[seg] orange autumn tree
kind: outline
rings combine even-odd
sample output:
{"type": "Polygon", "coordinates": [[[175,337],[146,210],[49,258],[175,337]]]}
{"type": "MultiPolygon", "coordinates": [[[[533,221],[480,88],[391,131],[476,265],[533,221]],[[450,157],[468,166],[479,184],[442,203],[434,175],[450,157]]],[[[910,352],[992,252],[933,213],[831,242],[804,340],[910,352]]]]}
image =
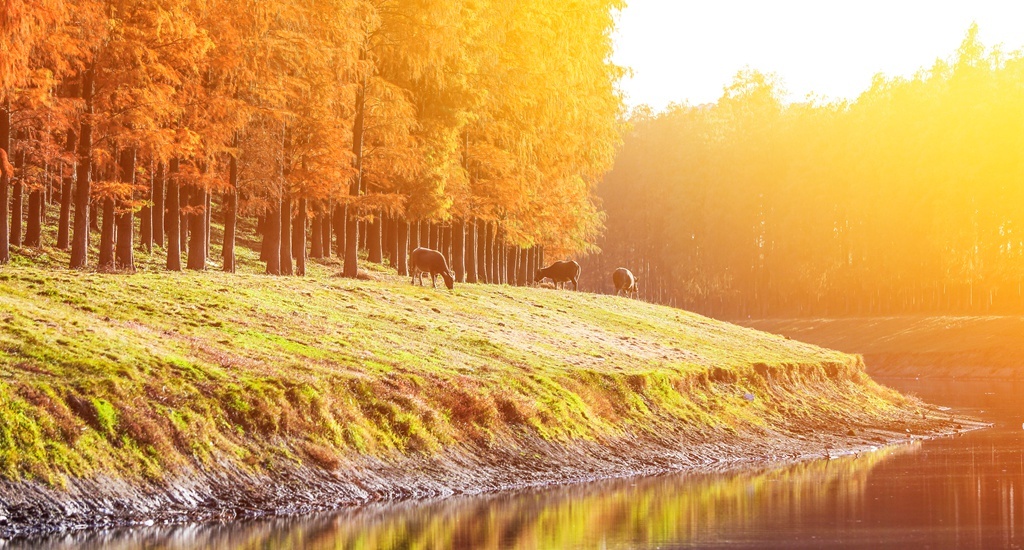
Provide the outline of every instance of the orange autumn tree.
{"type": "Polygon", "coordinates": [[[99,265],[103,268],[134,269],[133,248],[134,211],[142,205],[136,198],[136,168],[139,153],[160,154],[182,129],[170,127],[179,112],[176,95],[184,82],[195,78],[194,68],[209,47],[195,18],[202,6],[191,2],[170,0],[144,3],[111,1],[83,3],[80,9],[102,14],[106,19],[106,34],[94,36],[84,71],[82,93],[86,109],[79,140],[79,174],[76,191],[74,236],[72,246],[72,268],[86,265],[88,230],[87,222],[90,194],[103,203],[99,265]]]}
{"type": "MultiPolygon", "coordinates": [[[[620,2],[590,2],[582,9],[578,5],[540,0],[529,2],[494,2],[494,35],[502,37],[498,47],[486,53],[486,95],[469,130],[470,142],[468,164],[473,177],[474,195],[481,217],[498,222],[498,246],[524,247],[547,246],[558,254],[586,253],[601,224],[592,191],[602,173],[609,167],[619,137],[616,120],[621,110],[621,100],[613,86],[622,71],[607,61],[611,51],[612,12],[620,2]]],[[[514,272],[519,280],[524,276],[523,257],[506,258],[505,280],[514,272]]]]}
{"type": "MultiPolygon", "coordinates": [[[[204,269],[209,262],[210,224],[222,215],[225,237],[221,252],[225,271],[235,270],[234,245],[238,217],[256,216],[268,273],[301,273],[309,243],[306,234],[312,217],[315,256],[330,252],[332,236],[344,253],[343,271],[354,276],[360,246],[372,261],[388,261],[402,271],[407,245],[423,244],[409,222],[428,221],[431,242],[451,258],[459,280],[481,280],[479,244],[486,241],[515,265],[542,242],[565,252],[581,252],[597,221],[590,190],[620,101],[612,86],[618,73],[607,61],[607,36],[617,2],[560,3],[546,0],[455,3],[438,0],[151,0],[125,3],[118,0],[70,0],[54,22],[61,46],[35,49],[35,65],[50,71],[38,79],[34,101],[24,85],[15,92],[26,122],[25,158],[30,210],[38,213],[41,193],[60,189],[62,227],[74,216],[73,231],[58,231],[58,242],[71,240],[71,266],[86,266],[91,223],[98,221],[101,267],[132,270],[134,249],[165,251],[167,269],[181,269],[184,251],[189,269],[204,269]],[[578,135],[595,136],[589,147],[577,146],[578,135]],[[487,221],[490,232],[478,230],[479,220],[487,221]]],[[[27,229],[33,243],[42,217],[32,214],[27,229]]]]}
{"type": "MultiPolygon", "coordinates": [[[[15,220],[10,218],[10,186],[14,173],[12,150],[12,101],[26,95],[26,88],[36,88],[28,94],[46,93],[47,83],[56,71],[33,62],[33,52],[37,46],[46,44],[45,38],[68,17],[68,8],[62,0],[3,0],[0,4],[0,264],[8,263],[10,256],[9,246],[10,240],[9,228],[12,222],[21,230],[20,187],[15,198],[18,204],[15,220]]],[[[56,40],[49,45],[60,45],[62,41],[56,40]]]]}

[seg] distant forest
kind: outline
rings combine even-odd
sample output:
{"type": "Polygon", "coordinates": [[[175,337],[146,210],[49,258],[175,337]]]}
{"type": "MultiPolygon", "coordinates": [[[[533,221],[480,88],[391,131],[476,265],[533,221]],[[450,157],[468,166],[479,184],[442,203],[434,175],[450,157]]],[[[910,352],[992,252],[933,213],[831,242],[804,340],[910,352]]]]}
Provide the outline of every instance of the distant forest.
{"type": "Polygon", "coordinates": [[[70,251],[69,267],[131,272],[136,250],[165,252],[167,269],[235,269],[236,227],[240,217],[255,221],[268,274],[302,274],[306,257],[341,256],[345,275],[356,276],[360,247],[372,263],[388,260],[404,273],[406,252],[419,244],[446,249],[459,281],[524,283],[545,247],[557,256],[591,251],[603,221],[592,192],[621,144],[622,100],[614,85],[624,71],[610,63],[611,33],[621,0],[128,0],[8,0],[0,3],[0,264],[43,247],[70,251]],[[212,219],[224,221],[222,258],[209,258],[212,219]]]}
{"type": "Polygon", "coordinates": [[[742,72],[715,105],[675,105],[665,113],[635,112],[615,167],[598,187],[608,226],[598,243],[603,253],[585,260],[584,286],[611,293],[610,270],[623,264],[639,275],[641,298],[721,317],[949,313],[1024,313],[1024,53],[985,49],[972,27],[955,56],[909,78],[878,78],[856,101],[784,104],[779,84],[769,75],[742,72]]]}

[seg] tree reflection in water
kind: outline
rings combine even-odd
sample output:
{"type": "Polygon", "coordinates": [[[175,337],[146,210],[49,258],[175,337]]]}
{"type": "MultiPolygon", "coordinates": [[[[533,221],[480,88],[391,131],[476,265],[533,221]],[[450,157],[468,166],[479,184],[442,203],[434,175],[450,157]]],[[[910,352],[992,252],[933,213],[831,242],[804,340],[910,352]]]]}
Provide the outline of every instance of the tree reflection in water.
{"type": "Polygon", "coordinates": [[[403,548],[563,548],[626,544],[643,546],[664,543],[711,542],[728,538],[730,533],[766,531],[781,525],[799,525],[827,507],[842,515],[865,508],[865,487],[872,468],[896,455],[913,452],[920,446],[919,442],[858,455],[780,467],[696,475],[669,475],[650,478],[613,480],[559,488],[475,497],[452,498],[438,501],[367,506],[319,516],[218,524],[171,526],[118,530],[50,541],[42,547],[165,548],[221,548],[244,549],[287,548],[358,549],[403,548]]]}
{"type": "Polygon", "coordinates": [[[1014,382],[896,380],[891,385],[995,423],[993,428],[956,437],[920,442],[832,460],[821,460],[775,468],[737,469],[720,473],[617,480],[525,492],[364,507],[315,516],[217,524],[166,526],[86,533],[53,539],[9,544],[0,548],[53,548],[174,549],[197,548],[250,549],[305,548],[321,549],[574,548],[700,547],[803,548],[1024,548],[1024,412],[1024,384],[1014,382]]]}

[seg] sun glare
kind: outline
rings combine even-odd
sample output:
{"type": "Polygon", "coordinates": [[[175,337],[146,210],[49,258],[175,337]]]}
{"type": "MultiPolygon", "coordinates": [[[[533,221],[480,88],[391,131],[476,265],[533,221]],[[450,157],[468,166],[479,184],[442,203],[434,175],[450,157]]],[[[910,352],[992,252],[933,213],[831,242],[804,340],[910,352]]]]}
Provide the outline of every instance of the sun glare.
{"type": "Polygon", "coordinates": [[[978,23],[982,42],[989,45],[1002,44],[1003,50],[1012,51],[1024,47],[1024,3],[1007,1],[897,1],[825,2],[813,0],[789,0],[773,2],[750,0],[703,1],[657,0],[632,0],[620,16],[617,32],[615,61],[633,72],[621,85],[629,105],[647,104],[660,110],[672,102],[698,104],[716,101],[733,76],[744,67],[780,75],[791,101],[801,101],[811,94],[834,99],[853,98],[866,89],[877,72],[891,76],[910,75],[940,59],[952,56],[971,23],[978,23]]]}

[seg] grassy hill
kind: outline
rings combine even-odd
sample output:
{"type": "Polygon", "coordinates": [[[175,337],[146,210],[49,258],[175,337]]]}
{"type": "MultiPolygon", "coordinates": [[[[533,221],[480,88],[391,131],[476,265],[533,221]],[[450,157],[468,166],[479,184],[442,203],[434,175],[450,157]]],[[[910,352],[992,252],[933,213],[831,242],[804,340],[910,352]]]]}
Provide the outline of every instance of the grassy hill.
{"type": "Polygon", "coordinates": [[[863,354],[870,373],[886,376],[929,376],[971,378],[1019,378],[1024,376],[1024,316],[898,316],[869,318],[743,320],[744,325],[851,353],[863,354]]]}
{"type": "Polygon", "coordinates": [[[417,287],[379,267],[369,281],[338,278],[335,263],[311,264],[308,277],[265,277],[251,257],[242,273],[167,273],[155,268],[161,258],[140,258],[140,272],[128,275],[65,270],[59,252],[47,251],[0,268],[0,515],[22,522],[171,517],[306,509],[378,499],[467,492],[685,468],[735,461],[771,461],[867,447],[951,427],[950,417],[870,381],[859,358],[675,310],[623,298],[547,289],[457,284],[455,291],[417,287]]]}

